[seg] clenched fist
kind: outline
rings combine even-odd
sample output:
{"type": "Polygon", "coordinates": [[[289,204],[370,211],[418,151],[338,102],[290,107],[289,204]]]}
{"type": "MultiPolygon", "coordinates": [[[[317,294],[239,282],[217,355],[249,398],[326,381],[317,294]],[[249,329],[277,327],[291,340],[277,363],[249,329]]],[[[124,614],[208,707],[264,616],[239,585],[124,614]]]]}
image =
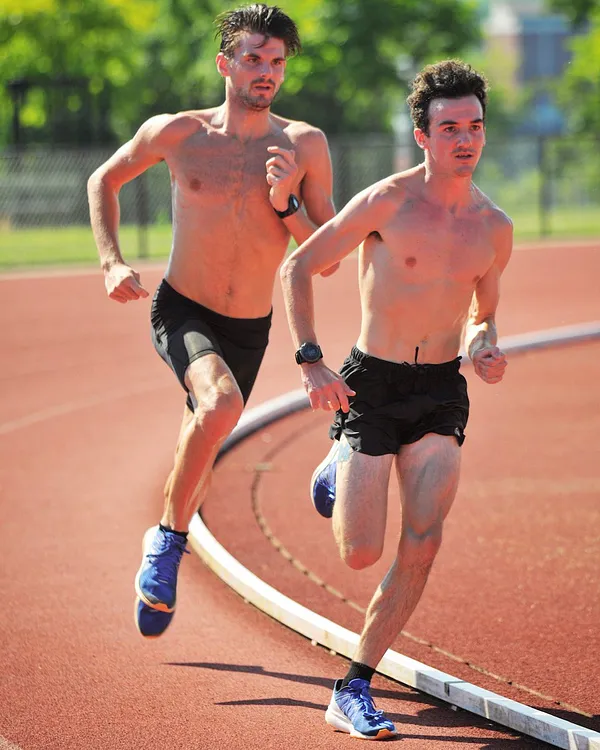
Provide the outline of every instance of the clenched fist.
{"type": "Polygon", "coordinates": [[[110,298],[123,304],[131,300],[148,297],[149,295],[146,289],[141,285],[140,276],[135,270],[125,263],[115,263],[105,270],[104,274],[105,278],[105,285],[107,293],[110,298]]]}
{"type": "Polygon", "coordinates": [[[507,364],[506,356],[497,346],[478,349],[472,356],[472,361],[476,374],[485,382],[489,384],[495,384],[502,380],[507,364]]]}
{"type": "Polygon", "coordinates": [[[295,154],[294,150],[287,150],[277,146],[270,146],[266,149],[273,155],[266,163],[266,176],[267,182],[271,187],[269,195],[270,201],[274,209],[281,211],[287,210],[289,197],[295,186],[298,169],[295,159],[295,154]]]}

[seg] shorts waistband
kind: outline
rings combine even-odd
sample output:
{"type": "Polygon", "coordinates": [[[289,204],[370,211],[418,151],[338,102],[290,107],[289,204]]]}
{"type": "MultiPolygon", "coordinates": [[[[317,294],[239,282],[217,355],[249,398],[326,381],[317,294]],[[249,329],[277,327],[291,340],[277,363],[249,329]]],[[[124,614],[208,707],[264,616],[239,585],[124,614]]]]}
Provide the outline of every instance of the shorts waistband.
{"type": "Polygon", "coordinates": [[[368,354],[353,346],[351,352],[352,359],[366,367],[371,371],[393,380],[397,380],[412,378],[416,376],[423,376],[432,381],[445,379],[456,375],[459,371],[462,357],[459,356],[450,361],[436,364],[426,363],[395,362],[378,358],[368,354]]]}
{"type": "Polygon", "coordinates": [[[234,325],[241,329],[245,328],[252,330],[262,327],[266,325],[270,325],[273,313],[273,309],[265,316],[257,318],[242,318],[227,316],[217,312],[187,297],[176,290],[163,278],[157,288],[154,298],[156,300],[160,297],[172,300],[176,300],[180,303],[188,306],[216,325],[234,325]]]}

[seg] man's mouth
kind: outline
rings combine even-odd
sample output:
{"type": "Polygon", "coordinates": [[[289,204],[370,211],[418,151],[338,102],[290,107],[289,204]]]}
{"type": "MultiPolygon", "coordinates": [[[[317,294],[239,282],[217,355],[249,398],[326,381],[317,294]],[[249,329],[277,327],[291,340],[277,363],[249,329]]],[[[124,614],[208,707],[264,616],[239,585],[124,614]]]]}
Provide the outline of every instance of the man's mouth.
{"type": "Polygon", "coordinates": [[[456,153],[455,156],[457,159],[466,160],[472,159],[474,156],[474,154],[469,152],[459,152],[461,153],[456,153]]]}
{"type": "Polygon", "coordinates": [[[258,91],[262,93],[268,93],[272,91],[273,91],[274,87],[272,84],[264,83],[255,83],[257,84],[253,84],[253,88],[258,91]]]}

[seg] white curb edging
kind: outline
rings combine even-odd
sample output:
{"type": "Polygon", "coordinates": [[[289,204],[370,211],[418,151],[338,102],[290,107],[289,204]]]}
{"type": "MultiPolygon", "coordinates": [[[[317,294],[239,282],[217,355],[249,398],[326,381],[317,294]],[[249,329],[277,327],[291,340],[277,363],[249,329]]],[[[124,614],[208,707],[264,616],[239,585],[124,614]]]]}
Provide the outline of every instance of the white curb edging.
{"type": "MultiPolygon", "coordinates": [[[[376,671],[395,680],[514,730],[567,750],[600,750],[600,734],[471,684],[391,650],[387,650],[376,671]]],[[[352,658],[359,639],[358,635],[315,613],[274,589],[242,565],[214,538],[201,519],[196,513],[190,526],[190,543],[206,564],[226,583],[250,603],[297,632],[339,654],[352,658]]],[[[220,452],[219,458],[245,438],[273,422],[310,406],[303,388],[268,401],[244,414],[220,452]]],[[[600,320],[587,324],[557,328],[504,338],[499,344],[505,353],[516,353],[544,347],[578,342],[600,337],[600,320]]]]}

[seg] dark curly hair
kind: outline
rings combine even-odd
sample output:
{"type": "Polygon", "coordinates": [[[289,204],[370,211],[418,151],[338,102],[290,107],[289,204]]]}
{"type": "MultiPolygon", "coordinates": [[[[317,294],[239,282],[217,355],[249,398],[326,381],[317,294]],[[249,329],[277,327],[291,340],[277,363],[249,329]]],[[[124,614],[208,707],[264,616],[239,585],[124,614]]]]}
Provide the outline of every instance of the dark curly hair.
{"type": "Polygon", "coordinates": [[[221,38],[220,50],[226,57],[231,58],[239,42],[240,35],[244,32],[255,33],[264,35],[266,40],[272,37],[280,39],[285,43],[287,56],[296,55],[301,49],[301,43],[296,25],[279,7],[257,3],[221,13],[216,20],[217,30],[214,38],[221,38]]]}
{"type": "Polygon", "coordinates": [[[484,76],[478,73],[469,65],[459,60],[448,60],[426,66],[415,78],[412,84],[412,92],[407,98],[412,120],[415,127],[429,135],[429,105],[432,100],[438,98],[457,98],[474,95],[479,99],[482,107],[484,120],[486,110],[488,83],[484,76]]]}

